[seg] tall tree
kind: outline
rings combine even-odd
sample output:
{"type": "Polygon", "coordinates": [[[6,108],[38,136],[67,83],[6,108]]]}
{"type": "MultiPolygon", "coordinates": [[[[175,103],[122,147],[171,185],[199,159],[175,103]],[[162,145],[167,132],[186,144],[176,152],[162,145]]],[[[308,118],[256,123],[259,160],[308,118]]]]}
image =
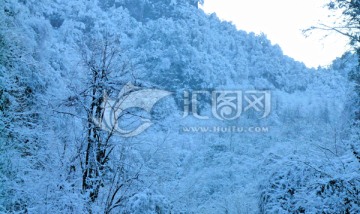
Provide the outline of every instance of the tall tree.
{"type": "Polygon", "coordinates": [[[334,31],[349,38],[350,44],[355,50],[359,55],[360,51],[360,0],[332,0],[325,6],[331,11],[336,12],[340,12],[340,17],[337,18],[335,22],[330,25],[323,23],[319,24],[319,26],[313,26],[304,31],[310,31],[316,29],[328,31],[334,31]]]}
{"type": "Polygon", "coordinates": [[[340,33],[350,38],[351,44],[358,50],[359,50],[360,40],[360,1],[358,0],[337,0],[335,1],[331,1],[328,5],[329,9],[332,10],[340,10],[342,13],[342,19],[340,19],[339,23],[336,23],[336,26],[333,26],[332,29],[339,33],[340,33]]]}

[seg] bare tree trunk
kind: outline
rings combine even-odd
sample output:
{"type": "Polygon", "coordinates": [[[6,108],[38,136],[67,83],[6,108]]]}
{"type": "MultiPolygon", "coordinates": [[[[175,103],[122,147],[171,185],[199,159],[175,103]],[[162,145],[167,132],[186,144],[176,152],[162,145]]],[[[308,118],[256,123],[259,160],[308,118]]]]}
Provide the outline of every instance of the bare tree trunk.
{"type": "Polygon", "coordinates": [[[102,116],[102,110],[103,94],[104,92],[108,93],[110,91],[105,86],[106,84],[109,65],[111,62],[111,56],[115,53],[108,53],[108,43],[106,42],[101,53],[101,62],[99,66],[93,59],[87,63],[91,71],[90,94],[89,92],[90,100],[89,107],[87,110],[87,135],[84,168],[82,180],[82,188],[84,192],[89,194],[90,200],[93,203],[98,197],[100,189],[103,184],[102,177],[102,173],[108,160],[108,156],[112,149],[108,150],[110,138],[112,137],[112,133],[103,131],[98,126],[95,121],[100,121],[102,116]]]}

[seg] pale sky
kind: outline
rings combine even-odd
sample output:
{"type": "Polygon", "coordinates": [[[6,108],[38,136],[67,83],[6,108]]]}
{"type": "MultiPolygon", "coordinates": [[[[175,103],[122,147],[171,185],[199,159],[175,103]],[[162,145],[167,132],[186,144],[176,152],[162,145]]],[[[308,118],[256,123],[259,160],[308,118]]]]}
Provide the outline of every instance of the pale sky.
{"type": "Polygon", "coordinates": [[[308,67],[327,66],[337,57],[340,57],[345,51],[349,49],[346,45],[347,41],[345,37],[332,32],[325,38],[326,32],[315,31],[311,36],[307,38],[302,34],[302,30],[319,23],[319,19],[323,23],[331,23],[332,19],[327,16],[331,14],[327,9],[322,7],[328,0],[206,0],[202,8],[207,13],[211,13],[215,12],[221,20],[231,21],[237,28],[248,32],[265,33],[272,44],[279,44],[285,54],[293,58],[298,61],[304,62],[308,67]]]}

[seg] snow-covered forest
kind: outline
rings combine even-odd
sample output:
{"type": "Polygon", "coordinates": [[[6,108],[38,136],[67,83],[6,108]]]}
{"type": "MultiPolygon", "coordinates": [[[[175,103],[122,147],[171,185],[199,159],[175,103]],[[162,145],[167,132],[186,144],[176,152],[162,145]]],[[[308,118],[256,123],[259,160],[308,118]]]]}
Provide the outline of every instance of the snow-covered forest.
{"type": "Polygon", "coordinates": [[[360,213],[360,183],[359,104],[358,84],[352,78],[357,72],[358,56],[350,51],[337,59],[328,67],[310,68],[283,54],[280,47],[271,43],[263,33],[259,35],[239,30],[232,24],[221,20],[214,14],[208,15],[198,8],[199,0],[0,0],[0,213],[125,213],[145,214],[150,213],[245,213],[360,213]],[[187,103],[187,97],[199,92],[226,91],[257,91],[269,93],[269,114],[262,118],[256,106],[245,111],[251,100],[243,99],[243,113],[236,120],[221,120],[211,115],[211,96],[206,93],[199,93],[197,105],[187,103]],[[129,108],[104,130],[103,125],[106,100],[115,100],[120,94],[124,96],[136,89],[165,91],[172,94],[163,97],[150,109],[129,108]],[[117,134],[117,126],[130,131],[142,124],[149,124],[145,131],[132,136],[117,134]],[[227,127],[243,127],[245,131],[230,132],[227,127]],[[184,116],[187,104],[192,111],[189,115],[184,116]]]}

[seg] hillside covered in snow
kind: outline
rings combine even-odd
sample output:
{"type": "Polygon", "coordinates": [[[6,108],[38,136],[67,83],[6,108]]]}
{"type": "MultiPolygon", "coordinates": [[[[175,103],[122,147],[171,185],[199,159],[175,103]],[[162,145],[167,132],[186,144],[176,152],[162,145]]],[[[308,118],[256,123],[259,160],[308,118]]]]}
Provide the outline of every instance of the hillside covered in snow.
{"type": "Polygon", "coordinates": [[[354,91],[356,85],[349,79],[357,64],[357,56],[347,52],[326,68],[311,69],[283,54],[280,47],[271,43],[264,34],[258,35],[236,29],[231,23],[220,21],[215,14],[208,15],[198,8],[198,0],[55,0],[2,0],[0,7],[0,213],[207,213],[360,213],[360,156],[359,133],[356,117],[359,98],[354,91]],[[130,93],[137,96],[129,101],[130,93]]]}

